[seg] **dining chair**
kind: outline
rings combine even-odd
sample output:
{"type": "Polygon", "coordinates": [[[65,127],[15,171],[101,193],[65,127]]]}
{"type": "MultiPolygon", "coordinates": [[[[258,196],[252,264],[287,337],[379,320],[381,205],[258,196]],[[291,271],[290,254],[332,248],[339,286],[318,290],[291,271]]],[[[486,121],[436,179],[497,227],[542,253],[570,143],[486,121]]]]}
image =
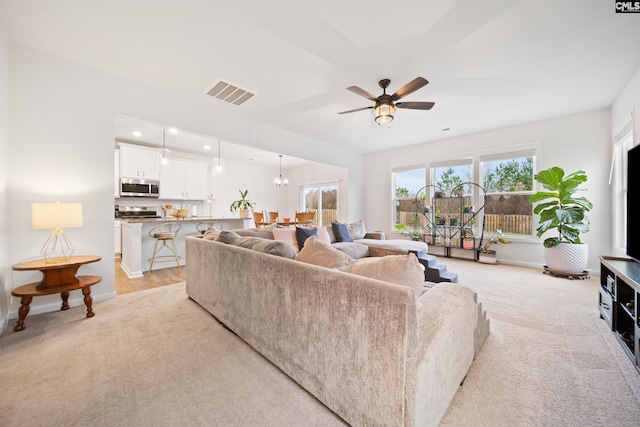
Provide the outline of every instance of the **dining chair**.
{"type": "Polygon", "coordinates": [[[309,213],[307,212],[300,212],[296,211],[295,214],[295,222],[298,223],[308,223],[309,221],[309,213]]]}
{"type": "Polygon", "coordinates": [[[316,225],[316,218],[317,210],[315,209],[311,209],[307,211],[308,216],[308,220],[311,224],[316,225]]]}
{"type": "Polygon", "coordinates": [[[253,219],[256,227],[261,227],[267,224],[264,220],[264,213],[262,212],[258,212],[254,211],[253,214],[253,219]]]}
{"type": "Polygon", "coordinates": [[[278,220],[279,216],[279,212],[277,211],[267,211],[265,217],[265,222],[269,224],[276,223],[278,220]]]}

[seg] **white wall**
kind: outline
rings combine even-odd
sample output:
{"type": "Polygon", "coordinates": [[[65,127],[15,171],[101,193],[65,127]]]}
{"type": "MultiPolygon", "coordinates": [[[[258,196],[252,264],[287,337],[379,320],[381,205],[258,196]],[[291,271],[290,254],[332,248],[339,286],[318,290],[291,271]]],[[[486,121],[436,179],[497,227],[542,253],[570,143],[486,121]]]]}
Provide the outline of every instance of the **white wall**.
{"type": "Polygon", "coordinates": [[[8,187],[8,102],[8,41],[4,32],[2,25],[0,25],[0,335],[7,326],[10,291],[12,288],[10,277],[10,269],[8,255],[7,191],[8,187]]]}
{"type": "MultiPolygon", "coordinates": [[[[177,94],[168,90],[164,92],[55,57],[32,49],[9,43],[9,146],[7,156],[2,157],[8,161],[8,232],[7,243],[11,250],[2,261],[3,269],[20,261],[37,256],[48,234],[43,230],[32,230],[30,222],[30,203],[59,200],[84,203],[84,227],[66,230],[78,254],[102,255],[102,262],[81,267],[80,274],[100,274],[102,282],[91,287],[95,302],[114,296],[113,231],[114,117],[119,114],[157,123],[165,123],[203,135],[214,135],[222,139],[292,156],[340,166],[349,169],[351,190],[346,194],[355,195],[348,208],[358,216],[362,206],[362,190],[354,186],[360,182],[364,156],[236,116],[233,111],[202,94],[177,94]]],[[[244,173],[212,185],[213,192],[220,197],[220,213],[229,207],[224,200],[240,188],[249,188],[253,200],[266,206],[270,204],[267,194],[273,195],[272,179],[258,183],[252,179],[250,168],[243,164],[244,173]]],[[[59,309],[59,298],[55,296],[34,298],[30,314],[59,309]]],[[[12,272],[15,286],[39,279],[39,273],[12,272]]],[[[74,292],[69,300],[72,305],[82,305],[82,297],[74,292]]],[[[14,314],[17,310],[18,301],[13,301],[11,309],[14,314]]]]}
{"type": "MultiPolygon", "coordinates": [[[[608,109],[590,112],[546,120],[422,144],[397,150],[381,152],[365,156],[365,201],[365,222],[367,229],[379,229],[393,234],[390,196],[392,192],[391,169],[397,166],[453,157],[538,142],[540,148],[537,164],[538,170],[560,165],[568,173],[580,169],[587,171],[586,197],[595,205],[589,216],[592,230],[581,239],[590,245],[588,270],[599,271],[599,256],[607,253],[611,245],[608,177],[610,157],[610,118],[608,109]]],[[[503,262],[522,265],[540,266],[544,264],[542,240],[532,239],[528,242],[515,242],[510,244],[508,250],[499,244],[496,248],[498,259],[503,262]]]]}

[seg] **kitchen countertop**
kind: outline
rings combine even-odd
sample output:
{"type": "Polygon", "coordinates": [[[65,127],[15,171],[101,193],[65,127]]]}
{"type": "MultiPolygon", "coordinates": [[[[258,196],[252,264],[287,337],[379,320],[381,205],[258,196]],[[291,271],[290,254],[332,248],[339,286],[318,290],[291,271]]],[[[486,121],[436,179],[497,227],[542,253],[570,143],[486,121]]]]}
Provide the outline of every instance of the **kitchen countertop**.
{"type": "Polygon", "coordinates": [[[115,218],[121,221],[129,223],[157,223],[177,221],[181,222],[206,221],[224,221],[253,220],[250,218],[245,218],[233,217],[225,218],[205,216],[191,217],[181,218],[177,218],[171,216],[164,218],[115,218]]]}

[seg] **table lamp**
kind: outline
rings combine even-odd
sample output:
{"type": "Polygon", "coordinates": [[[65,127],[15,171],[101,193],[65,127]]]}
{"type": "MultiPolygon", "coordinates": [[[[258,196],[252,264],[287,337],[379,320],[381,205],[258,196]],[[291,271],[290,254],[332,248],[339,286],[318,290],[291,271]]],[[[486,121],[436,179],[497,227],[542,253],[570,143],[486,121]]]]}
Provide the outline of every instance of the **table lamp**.
{"type": "Polygon", "coordinates": [[[61,228],[81,227],[83,223],[82,203],[32,203],[32,229],[52,229],[50,236],[42,247],[41,252],[45,259],[45,263],[61,263],[69,260],[74,250],[69,240],[61,228]]]}

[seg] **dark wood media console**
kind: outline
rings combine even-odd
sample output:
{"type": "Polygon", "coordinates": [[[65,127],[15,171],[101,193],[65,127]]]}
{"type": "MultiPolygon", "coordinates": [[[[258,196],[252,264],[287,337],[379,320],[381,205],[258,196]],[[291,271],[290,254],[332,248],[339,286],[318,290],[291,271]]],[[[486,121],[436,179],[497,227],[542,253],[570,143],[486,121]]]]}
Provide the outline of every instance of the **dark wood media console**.
{"type": "Polygon", "coordinates": [[[640,303],[640,264],[631,259],[601,256],[601,278],[599,296],[599,309],[601,317],[605,320],[640,373],[640,325],[638,304],[640,303]]]}

